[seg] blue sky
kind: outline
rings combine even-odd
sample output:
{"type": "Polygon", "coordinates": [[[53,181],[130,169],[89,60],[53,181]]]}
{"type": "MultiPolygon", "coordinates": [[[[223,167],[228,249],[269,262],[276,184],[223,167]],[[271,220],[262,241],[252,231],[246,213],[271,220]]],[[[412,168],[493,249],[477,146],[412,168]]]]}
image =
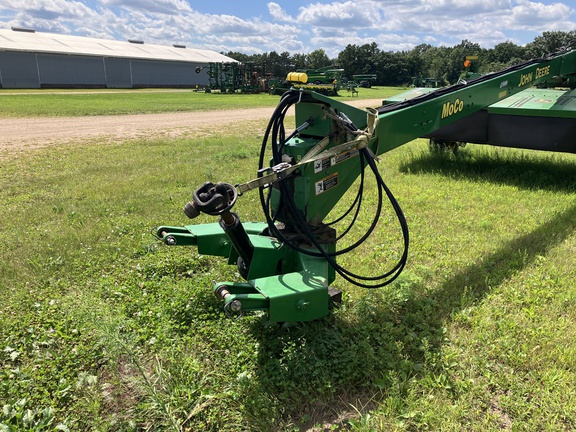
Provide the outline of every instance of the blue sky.
{"type": "Polygon", "coordinates": [[[328,0],[309,1],[299,0],[284,1],[232,0],[0,0],[0,29],[15,26],[31,27],[39,31],[122,40],[139,38],[147,43],[169,44],[182,43],[188,46],[222,52],[237,51],[250,54],[274,51],[296,53],[308,53],[322,47],[330,57],[334,57],[349,44],[359,45],[376,42],[381,50],[408,50],[422,43],[438,46],[445,45],[452,46],[465,39],[487,48],[508,40],[523,46],[545,31],[568,31],[576,29],[576,13],[573,0],[360,0],[356,1],[328,0]]]}

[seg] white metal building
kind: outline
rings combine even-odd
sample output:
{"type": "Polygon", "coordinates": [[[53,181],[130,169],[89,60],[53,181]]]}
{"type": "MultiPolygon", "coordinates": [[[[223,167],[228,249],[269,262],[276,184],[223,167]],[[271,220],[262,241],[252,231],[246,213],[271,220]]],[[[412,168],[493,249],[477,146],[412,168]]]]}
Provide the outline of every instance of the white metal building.
{"type": "Polygon", "coordinates": [[[207,85],[209,81],[207,73],[209,63],[219,63],[236,62],[233,59],[212,51],[189,48],[183,45],[165,46],[145,43],[139,40],[119,41],[38,32],[28,29],[0,29],[0,88],[60,88],[66,87],[89,88],[190,87],[207,85]]]}

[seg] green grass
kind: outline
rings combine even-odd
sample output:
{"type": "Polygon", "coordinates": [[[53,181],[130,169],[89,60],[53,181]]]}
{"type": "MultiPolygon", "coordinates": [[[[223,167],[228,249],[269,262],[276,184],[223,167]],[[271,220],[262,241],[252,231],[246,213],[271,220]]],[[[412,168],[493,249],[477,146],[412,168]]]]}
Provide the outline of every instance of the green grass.
{"type": "Polygon", "coordinates": [[[275,106],[278,102],[278,97],[265,94],[258,95],[222,94],[213,94],[197,93],[192,91],[180,92],[145,92],[137,90],[132,92],[104,92],[92,91],[87,93],[71,92],[55,93],[48,91],[43,94],[32,93],[24,94],[0,94],[1,105],[0,112],[0,117],[86,116],[101,115],[119,115],[141,113],[155,113],[189,111],[204,111],[252,107],[275,106]]]}
{"type": "MultiPolygon", "coordinates": [[[[61,90],[25,91],[0,90],[0,118],[21,117],[115,115],[142,113],[156,113],[188,111],[205,111],[257,107],[275,107],[279,100],[279,96],[264,94],[251,95],[245,94],[229,94],[194,92],[193,90],[175,91],[146,90],[114,91],[107,90],[103,91],[93,89],[88,91],[61,90]]],[[[359,95],[353,98],[346,90],[340,90],[340,100],[357,99],[385,98],[399,92],[401,88],[383,87],[375,87],[370,89],[359,89],[359,95]]]]}
{"type": "MultiPolygon", "coordinates": [[[[343,306],[321,320],[282,328],[251,315],[232,322],[211,292],[214,281],[236,279],[235,271],[220,259],[198,255],[194,248],[170,248],[159,244],[149,233],[157,225],[190,224],[180,210],[194,189],[206,180],[236,183],[254,178],[260,138],[238,131],[225,136],[170,140],[150,139],[118,143],[100,142],[44,149],[4,160],[0,178],[0,235],[0,402],[0,430],[83,430],[124,431],[147,430],[269,431],[324,430],[382,431],[445,430],[571,430],[576,428],[576,318],[573,256],[576,249],[576,176],[573,156],[468,146],[457,156],[430,153],[421,139],[382,156],[379,168],[407,214],[412,239],[409,264],[397,283],[371,292],[348,285],[338,278],[334,286],[345,291],[343,306]],[[230,160],[236,161],[234,173],[227,168],[230,160]]],[[[381,225],[360,257],[343,257],[340,263],[366,273],[399,246],[394,223],[381,225]]],[[[255,192],[241,197],[234,210],[246,221],[262,220],[255,192]]],[[[370,184],[364,217],[371,214],[376,197],[370,184]]],[[[213,221],[204,215],[196,223],[213,221]]]]}

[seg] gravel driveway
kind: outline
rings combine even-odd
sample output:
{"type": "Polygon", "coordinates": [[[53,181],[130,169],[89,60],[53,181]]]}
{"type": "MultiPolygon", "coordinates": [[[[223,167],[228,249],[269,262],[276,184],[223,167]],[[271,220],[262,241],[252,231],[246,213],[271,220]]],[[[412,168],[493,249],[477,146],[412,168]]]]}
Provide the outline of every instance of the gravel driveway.
{"type": "MultiPolygon", "coordinates": [[[[235,123],[239,124],[254,120],[268,119],[274,111],[272,107],[221,111],[191,112],[82,117],[28,118],[0,118],[0,154],[5,156],[10,153],[19,153],[56,144],[71,143],[76,145],[99,138],[118,140],[164,135],[175,137],[208,128],[222,129],[235,123]]],[[[352,99],[345,102],[357,107],[377,107],[381,105],[381,99],[356,100],[352,99]]]]}

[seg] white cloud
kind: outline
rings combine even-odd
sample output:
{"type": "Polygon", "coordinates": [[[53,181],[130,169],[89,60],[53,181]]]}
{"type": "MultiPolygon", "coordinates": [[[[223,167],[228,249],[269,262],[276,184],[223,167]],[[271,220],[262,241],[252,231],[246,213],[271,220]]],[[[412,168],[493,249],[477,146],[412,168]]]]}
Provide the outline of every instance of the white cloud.
{"type": "Polygon", "coordinates": [[[385,16],[381,30],[393,33],[403,33],[408,32],[418,34],[424,43],[431,36],[436,40],[444,40],[447,45],[454,45],[465,39],[490,47],[502,42],[513,39],[517,31],[540,33],[547,30],[562,30],[567,31],[575,28],[576,24],[569,20],[574,11],[564,3],[545,4],[528,0],[403,0],[391,2],[383,0],[377,2],[385,16]]]}
{"type": "Polygon", "coordinates": [[[550,5],[524,0],[517,0],[517,6],[512,8],[512,19],[511,23],[520,26],[527,25],[531,27],[538,28],[559,22],[565,21],[570,15],[572,11],[566,4],[556,3],[550,5]]]}
{"type": "Polygon", "coordinates": [[[257,16],[236,16],[232,14],[213,14],[200,12],[203,3],[177,0],[3,0],[0,9],[0,27],[19,25],[35,28],[39,30],[123,40],[137,38],[149,43],[171,44],[177,42],[193,47],[222,51],[237,51],[249,54],[274,51],[278,52],[307,53],[322,47],[330,57],[334,57],[349,44],[361,45],[374,42],[383,50],[406,50],[422,43],[454,45],[465,39],[489,47],[508,40],[521,44],[529,42],[542,31],[557,30],[567,31],[576,28],[575,15],[567,0],[560,0],[553,3],[542,0],[335,0],[325,3],[314,0],[296,11],[273,1],[266,2],[268,14],[257,16]]]}
{"type": "Polygon", "coordinates": [[[181,0],[98,0],[101,4],[107,7],[112,7],[116,6],[133,10],[155,13],[168,14],[168,15],[181,13],[182,12],[193,12],[187,1],[181,0]]]}
{"type": "Polygon", "coordinates": [[[25,14],[31,17],[36,17],[40,19],[90,18],[96,15],[95,11],[78,1],[56,0],[6,0],[2,7],[4,9],[10,9],[15,11],[19,14],[25,14]]]}
{"type": "Polygon", "coordinates": [[[290,22],[292,23],[297,21],[291,16],[284,11],[281,6],[276,3],[272,2],[270,2],[267,6],[270,14],[273,18],[274,20],[284,22],[290,22]]]}
{"type": "Polygon", "coordinates": [[[362,0],[358,1],[335,2],[328,4],[315,3],[305,7],[301,7],[298,15],[297,22],[317,27],[342,28],[358,30],[378,27],[382,20],[381,9],[378,4],[378,2],[362,0]]]}

